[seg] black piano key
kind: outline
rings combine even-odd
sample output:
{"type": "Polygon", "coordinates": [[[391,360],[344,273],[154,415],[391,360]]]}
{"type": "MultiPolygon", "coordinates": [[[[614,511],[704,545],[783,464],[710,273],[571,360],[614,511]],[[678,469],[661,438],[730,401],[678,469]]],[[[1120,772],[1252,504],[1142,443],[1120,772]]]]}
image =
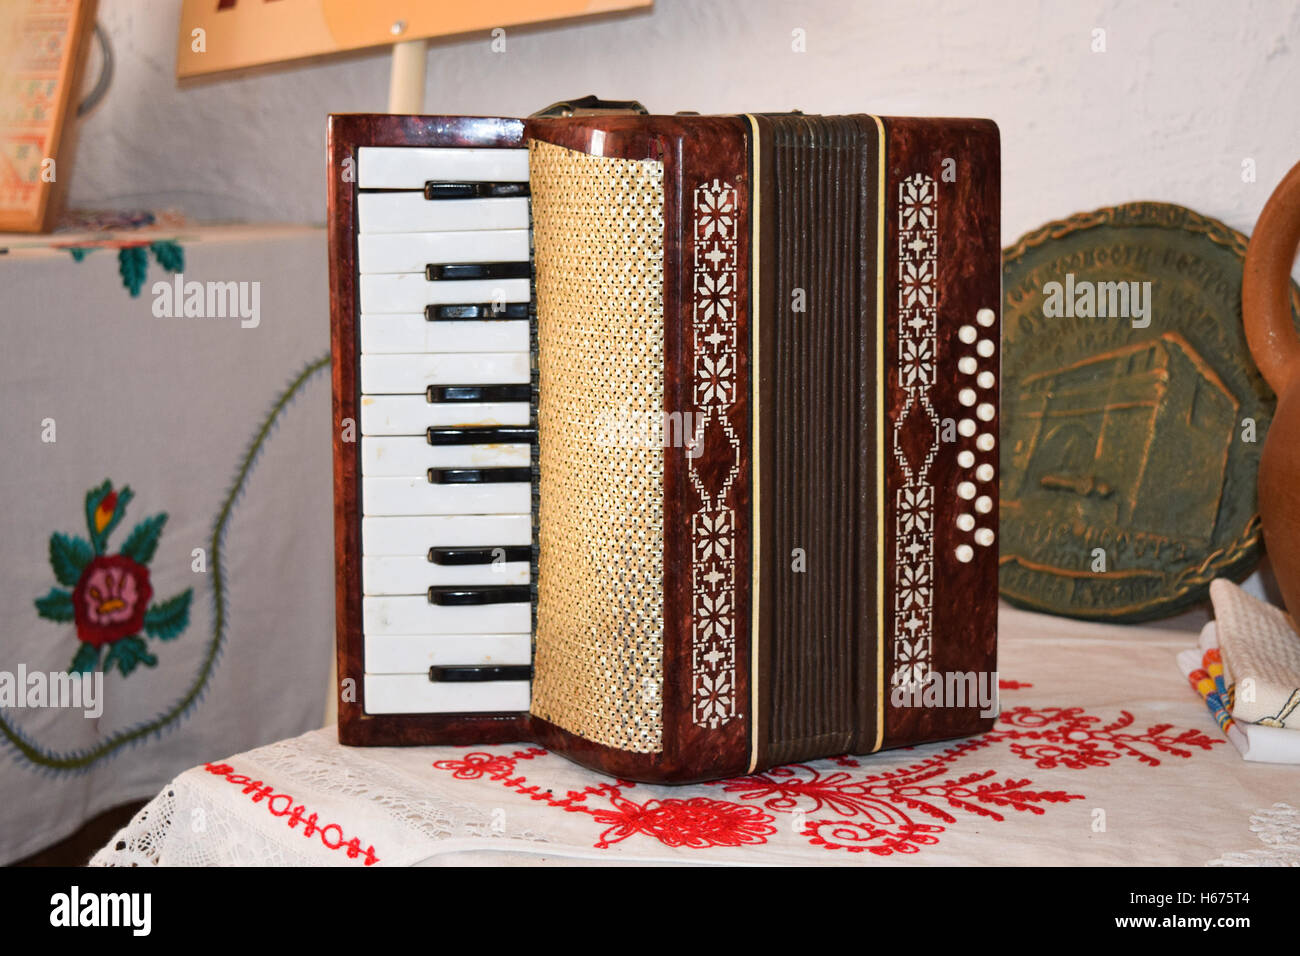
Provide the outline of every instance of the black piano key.
{"type": "Polygon", "coordinates": [[[429,468],[427,475],[429,483],[443,485],[458,484],[521,483],[531,481],[531,469],[527,467],[500,467],[496,468],[429,468]]]}
{"type": "Polygon", "coordinates": [[[531,665],[487,666],[434,666],[430,667],[429,676],[431,682],[481,682],[511,680],[532,680],[531,665]]]}
{"type": "Polygon", "coordinates": [[[430,445],[438,446],[476,444],[524,444],[536,442],[537,429],[520,426],[474,426],[462,428],[451,428],[431,427],[427,429],[427,440],[430,445]]]}
{"type": "Polygon", "coordinates": [[[430,604],[441,606],[473,606],[508,603],[527,603],[531,601],[531,588],[526,585],[493,585],[476,587],[446,586],[433,586],[428,589],[428,599],[430,604]]]}
{"type": "Polygon", "coordinates": [[[480,320],[521,320],[529,318],[529,307],[527,303],[481,303],[477,304],[460,304],[426,305],[425,316],[427,321],[480,320]]]}
{"type": "Polygon", "coordinates": [[[458,402],[493,403],[514,402],[527,402],[531,400],[531,386],[527,384],[509,385],[439,386],[429,386],[426,391],[426,398],[429,403],[458,402]]]}
{"type": "Polygon", "coordinates": [[[526,196],[530,194],[528,182],[448,182],[426,181],[424,188],[424,198],[428,200],[511,197],[526,196]]]}
{"type": "Polygon", "coordinates": [[[480,548],[434,547],[429,549],[428,558],[429,563],[447,566],[460,566],[490,564],[499,559],[508,562],[521,562],[531,560],[531,546],[509,546],[508,547],[480,548]]]}
{"type": "Polygon", "coordinates": [[[506,279],[527,278],[531,277],[531,265],[527,262],[500,262],[496,263],[467,263],[427,264],[425,271],[427,281],[446,281],[480,279],[506,279]]]}

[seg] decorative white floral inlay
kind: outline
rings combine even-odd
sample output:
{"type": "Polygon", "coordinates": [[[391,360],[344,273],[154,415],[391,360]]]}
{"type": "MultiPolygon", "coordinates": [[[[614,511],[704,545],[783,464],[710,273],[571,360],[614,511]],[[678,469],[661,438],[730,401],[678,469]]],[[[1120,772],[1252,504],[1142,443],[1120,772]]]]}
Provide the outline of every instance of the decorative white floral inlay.
{"type": "Polygon", "coordinates": [[[925,680],[930,668],[933,618],[934,488],[928,473],[939,448],[939,421],[930,399],[935,377],[937,307],[935,278],[937,266],[937,186],[932,177],[917,172],[899,184],[898,281],[899,285],[898,380],[904,398],[893,428],[893,454],[903,479],[895,494],[895,579],[893,615],[894,667],[890,682],[897,687],[925,680]],[[908,449],[923,449],[920,462],[909,458],[908,449]]]}
{"type": "Polygon", "coordinates": [[[736,398],[737,330],[736,312],[737,194],[734,185],[716,180],[695,187],[693,201],[694,257],[693,277],[694,397],[697,424],[694,439],[713,446],[720,438],[731,445],[730,471],[711,492],[695,469],[699,451],[686,455],[691,481],[702,502],[692,516],[692,721],[698,727],[719,728],[738,716],[736,686],[736,592],[734,543],[735,509],[728,504],[729,493],[739,472],[739,441],[727,415],[736,398]]]}

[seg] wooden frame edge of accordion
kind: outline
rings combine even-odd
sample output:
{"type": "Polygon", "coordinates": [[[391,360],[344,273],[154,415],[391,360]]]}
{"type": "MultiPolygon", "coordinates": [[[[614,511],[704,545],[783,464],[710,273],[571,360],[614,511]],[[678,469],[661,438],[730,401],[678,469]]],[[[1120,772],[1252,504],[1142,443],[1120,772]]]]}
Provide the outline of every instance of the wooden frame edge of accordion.
{"type": "MultiPolygon", "coordinates": [[[[692,199],[695,188],[714,181],[735,184],[742,208],[738,230],[737,287],[746,298],[739,335],[744,341],[740,351],[748,357],[748,321],[751,259],[749,213],[751,172],[747,122],[741,116],[606,116],[530,119],[525,122],[525,136],[581,152],[593,153],[626,159],[656,159],[664,163],[664,263],[678,266],[664,288],[664,412],[694,412],[693,301],[692,199]]],[[[589,741],[534,715],[531,728],[538,743],[578,763],[610,775],[643,782],[685,784],[745,773],[751,766],[749,613],[746,595],[744,613],[736,613],[736,679],[740,713],[717,728],[693,721],[691,686],[693,606],[690,532],[680,513],[672,516],[664,509],[664,702],[662,751],[653,754],[622,751],[589,741]]],[[[692,495],[684,447],[665,447],[665,501],[692,495]]],[[[745,441],[736,466],[743,476],[750,474],[752,445],[745,441]]],[[[749,558],[737,562],[739,579],[749,580],[749,558]]],[[[749,395],[748,372],[736,390],[749,395]]],[[[748,419],[748,405],[734,414],[748,419]]]]}
{"type": "Polygon", "coordinates": [[[360,456],[358,297],[356,233],[357,149],[362,146],[445,144],[449,146],[514,147],[521,145],[522,121],[504,118],[357,114],[331,114],[328,123],[327,155],[329,182],[327,211],[330,284],[334,501],[336,654],[339,682],[338,737],[344,745],[377,746],[449,744],[488,744],[532,740],[528,712],[494,714],[367,714],[364,709],[364,641],[362,631],[360,456]],[[353,421],[355,442],[341,441],[341,430],[346,419],[353,421]],[[351,700],[341,696],[342,682],[353,679],[351,700]]]}

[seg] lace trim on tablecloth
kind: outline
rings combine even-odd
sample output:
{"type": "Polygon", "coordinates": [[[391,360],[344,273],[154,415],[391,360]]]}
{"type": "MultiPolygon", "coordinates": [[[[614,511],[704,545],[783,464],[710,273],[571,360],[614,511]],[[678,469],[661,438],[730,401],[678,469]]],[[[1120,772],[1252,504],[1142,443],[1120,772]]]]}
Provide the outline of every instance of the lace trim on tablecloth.
{"type": "Polygon", "coordinates": [[[1257,834],[1263,848],[1246,851],[1227,853],[1207,864],[1213,866],[1300,866],[1300,810],[1280,801],[1271,807],[1258,810],[1251,817],[1250,830],[1257,834]]]}
{"type": "MultiPolygon", "coordinates": [[[[456,837],[498,837],[505,835],[503,819],[497,808],[451,800],[441,793],[433,800],[429,782],[395,770],[381,758],[389,752],[386,748],[351,748],[342,752],[334,743],[332,727],[323,735],[319,732],[269,745],[256,751],[259,765],[299,784],[306,783],[312,790],[369,802],[430,841],[440,841],[456,837]],[[338,759],[341,752],[347,754],[346,764],[338,759]]],[[[547,838],[529,828],[507,834],[514,839],[545,842],[547,838]]]]}
{"type": "Polygon", "coordinates": [[[248,840],[252,832],[245,818],[193,798],[198,792],[179,777],[151,801],[103,848],[93,856],[88,865],[107,867],[253,865],[278,866],[309,866],[315,862],[310,856],[293,852],[289,846],[268,839],[248,840]]]}
{"type": "MultiPolygon", "coordinates": [[[[433,793],[429,782],[403,773],[386,762],[387,750],[339,749],[333,742],[333,728],[275,743],[232,759],[243,773],[255,772],[266,781],[286,781],[296,793],[337,797],[371,805],[371,815],[384,817],[410,837],[404,841],[417,858],[424,849],[431,855],[452,839],[484,840],[484,850],[516,841],[545,844],[546,838],[529,827],[512,826],[501,809],[449,799],[444,793],[433,793]]],[[[90,862],[91,866],[319,865],[325,861],[314,842],[277,839],[278,833],[250,826],[250,814],[215,801],[206,769],[198,767],[178,777],[138,813],[90,862]]],[[[333,853],[330,862],[345,862],[333,853]]]]}

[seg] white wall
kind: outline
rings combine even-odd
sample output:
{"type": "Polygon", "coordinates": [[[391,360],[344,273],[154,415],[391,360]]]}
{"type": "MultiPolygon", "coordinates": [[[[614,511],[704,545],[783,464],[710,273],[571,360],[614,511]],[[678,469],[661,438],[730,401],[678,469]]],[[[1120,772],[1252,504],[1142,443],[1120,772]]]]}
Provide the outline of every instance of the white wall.
{"type": "MultiPolygon", "coordinates": [[[[1125,200],[1154,199],[1182,203],[1248,232],[1272,185],[1300,158],[1300,5],[1280,0],[942,2],[926,0],[887,3],[658,0],[653,13],[585,25],[509,33],[506,54],[491,53],[486,34],[436,46],[430,53],[427,111],[518,116],[562,98],[594,92],[609,98],[639,98],[654,111],[807,111],[989,116],[999,122],[1003,134],[1004,240],[1008,241],[1048,219],[1125,200]],[[807,53],[791,52],[791,30],[806,30],[807,53]],[[1258,182],[1242,183],[1241,162],[1256,160],[1258,182]],[[1090,52],[1095,27],[1106,30],[1106,53],[1090,52]]],[[[173,73],[180,0],[101,0],[100,19],[114,43],[118,73],[107,98],[85,121],[72,180],[72,202],[87,206],[177,206],[199,219],[323,221],[325,115],[330,112],[383,110],[387,93],[388,57],[376,53],[179,88],[173,73]]]]}

